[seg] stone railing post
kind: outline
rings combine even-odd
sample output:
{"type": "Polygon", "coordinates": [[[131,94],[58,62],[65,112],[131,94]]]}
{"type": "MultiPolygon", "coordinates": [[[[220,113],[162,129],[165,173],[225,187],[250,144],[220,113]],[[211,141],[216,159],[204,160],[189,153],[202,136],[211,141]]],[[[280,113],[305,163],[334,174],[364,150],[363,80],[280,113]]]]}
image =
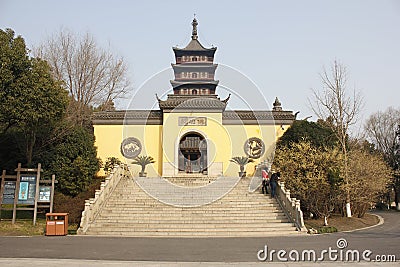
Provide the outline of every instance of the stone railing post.
{"type": "Polygon", "coordinates": [[[277,200],[279,204],[285,213],[289,218],[290,221],[294,223],[298,231],[307,231],[307,230],[304,224],[303,214],[300,208],[300,200],[295,199],[297,198],[292,198],[290,195],[290,190],[286,189],[285,190],[285,186],[284,182],[278,182],[277,191],[277,200]]]}

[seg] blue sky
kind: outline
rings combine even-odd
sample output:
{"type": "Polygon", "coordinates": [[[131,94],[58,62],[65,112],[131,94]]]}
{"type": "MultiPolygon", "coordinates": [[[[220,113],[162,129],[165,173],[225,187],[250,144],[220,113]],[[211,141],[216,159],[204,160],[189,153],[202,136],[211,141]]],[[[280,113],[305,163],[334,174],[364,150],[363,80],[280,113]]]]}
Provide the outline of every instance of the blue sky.
{"type": "MultiPolygon", "coordinates": [[[[278,96],[285,110],[301,111],[299,118],[313,115],[308,103],[312,88],[321,88],[319,74],[324,66],[328,67],[335,59],[347,66],[349,73],[349,88],[361,91],[364,97],[363,120],[376,111],[385,109],[389,106],[399,108],[400,90],[399,82],[400,72],[400,1],[208,1],[88,1],[45,1],[0,0],[0,25],[2,29],[11,28],[24,37],[28,46],[32,47],[39,44],[52,34],[64,27],[80,34],[90,32],[101,46],[109,47],[113,53],[124,57],[129,66],[129,75],[133,84],[132,93],[147,79],[167,67],[174,61],[171,46],[184,46],[189,42],[191,31],[191,21],[195,12],[199,23],[199,40],[206,46],[217,45],[216,62],[236,69],[251,79],[260,89],[269,104],[278,96]]],[[[168,90],[168,74],[162,87],[145,92],[135,101],[134,108],[151,108],[154,103],[154,92],[162,93],[168,90]]],[[[238,88],[239,93],[245,95],[257,110],[263,107],[247,88],[238,88]]],[[[128,100],[118,102],[118,108],[126,108],[128,100]]],[[[230,108],[241,108],[240,103],[233,101],[230,108]]],[[[227,94],[221,89],[221,97],[227,94]]]]}

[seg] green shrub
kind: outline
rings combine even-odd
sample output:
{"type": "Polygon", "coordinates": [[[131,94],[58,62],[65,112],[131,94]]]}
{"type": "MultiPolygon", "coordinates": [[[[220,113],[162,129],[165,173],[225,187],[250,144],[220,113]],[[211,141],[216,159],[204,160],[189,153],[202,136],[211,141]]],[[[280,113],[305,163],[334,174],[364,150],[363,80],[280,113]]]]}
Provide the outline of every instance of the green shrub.
{"type": "Polygon", "coordinates": [[[76,126],[69,130],[68,134],[64,137],[63,141],[55,145],[51,151],[46,156],[46,161],[44,165],[45,171],[47,175],[55,174],[58,181],[57,187],[57,191],[62,193],[62,194],[74,197],[80,193],[86,191],[92,182],[93,178],[99,169],[100,162],[97,158],[96,148],[94,145],[94,135],[82,126],[76,126]]]}
{"type": "Polygon", "coordinates": [[[338,231],[336,227],[330,226],[325,226],[320,228],[319,227],[318,232],[319,234],[328,233],[333,233],[338,231]]]}
{"type": "Polygon", "coordinates": [[[61,192],[56,192],[54,199],[54,212],[60,212],[65,213],[63,212],[69,213],[69,224],[75,224],[79,226],[82,213],[84,209],[85,205],[85,200],[89,199],[94,197],[95,190],[100,188],[100,186],[102,179],[95,179],[89,187],[89,189],[81,193],[74,197],[60,193],[61,192]]]}

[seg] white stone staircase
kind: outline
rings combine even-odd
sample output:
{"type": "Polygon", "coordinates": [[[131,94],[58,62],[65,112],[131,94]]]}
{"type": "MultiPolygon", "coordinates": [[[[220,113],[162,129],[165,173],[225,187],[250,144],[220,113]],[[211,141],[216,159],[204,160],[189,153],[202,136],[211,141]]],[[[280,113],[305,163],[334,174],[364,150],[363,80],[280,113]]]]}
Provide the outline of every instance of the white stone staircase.
{"type": "Polygon", "coordinates": [[[195,182],[196,177],[178,177],[166,179],[160,178],[133,178],[125,176],[120,179],[118,184],[104,203],[98,213],[83,231],[79,231],[80,234],[118,236],[170,237],[255,237],[299,234],[294,224],[289,221],[275,199],[262,195],[258,190],[252,194],[248,190],[250,178],[243,179],[224,177],[217,179],[219,183],[214,183],[214,187],[207,185],[216,181],[215,177],[205,177],[195,182]],[[224,195],[220,196],[221,187],[230,187],[232,183],[236,185],[224,195]],[[202,200],[211,195],[216,200],[206,205],[202,200]],[[161,198],[161,202],[148,194],[154,195],[152,191],[160,193],[156,198],[161,198]],[[180,186],[165,186],[171,182],[174,182],[180,186]],[[175,205],[165,204],[170,201],[174,201],[175,205]],[[151,188],[150,192],[142,189],[151,188]],[[163,197],[168,200],[163,201],[163,197]]]}

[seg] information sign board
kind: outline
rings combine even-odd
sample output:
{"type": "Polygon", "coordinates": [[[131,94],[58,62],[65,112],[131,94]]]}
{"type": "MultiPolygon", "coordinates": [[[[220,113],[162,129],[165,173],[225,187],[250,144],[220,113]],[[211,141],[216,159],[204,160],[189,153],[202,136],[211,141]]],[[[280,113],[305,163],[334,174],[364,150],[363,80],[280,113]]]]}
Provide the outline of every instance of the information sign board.
{"type": "Polygon", "coordinates": [[[51,186],[40,186],[39,189],[39,198],[38,202],[50,202],[51,190],[51,186]]]}
{"type": "Polygon", "coordinates": [[[27,204],[32,205],[35,203],[36,185],[36,176],[32,175],[21,175],[20,182],[19,192],[18,197],[18,204],[27,204]]]}
{"type": "Polygon", "coordinates": [[[16,182],[14,181],[5,181],[3,195],[3,199],[2,204],[13,204],[14,202],[14,198],[16,186],[16,182]]]}

